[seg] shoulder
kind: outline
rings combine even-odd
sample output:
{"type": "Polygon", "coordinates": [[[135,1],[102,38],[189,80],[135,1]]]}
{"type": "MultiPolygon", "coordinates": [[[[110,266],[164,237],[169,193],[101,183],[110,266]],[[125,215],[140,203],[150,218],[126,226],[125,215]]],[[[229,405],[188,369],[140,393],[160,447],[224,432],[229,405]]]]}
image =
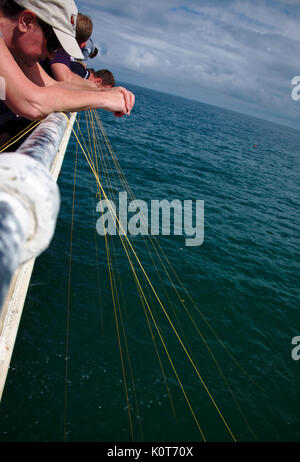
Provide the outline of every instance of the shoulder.
{"type": "Polygon", "coordinates": [[[57,51],[54,58],[50,60],[49,64],[61,63],[67,65],[69,68],[70,66],[71,60],[71,56],[63,49],[61,49],[57,51]]]}
{"type": "Polygon", "coordinates": [[[87,79],[89,76],[89,71],[80,63],[76,61],[72,62],[71,63],[71,71],[76,74],[85,79],[87,79]]]}

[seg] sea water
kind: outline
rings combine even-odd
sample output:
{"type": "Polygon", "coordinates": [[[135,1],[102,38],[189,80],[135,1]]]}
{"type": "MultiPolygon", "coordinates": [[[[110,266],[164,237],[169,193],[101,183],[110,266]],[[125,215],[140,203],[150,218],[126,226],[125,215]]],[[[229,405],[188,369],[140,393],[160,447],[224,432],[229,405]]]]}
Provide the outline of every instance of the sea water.
{"type": "MultiPolygon", "coordinates": [[[[0,409],[0,441],[44,441],[201,441],[203,437],[189,408],[190,403],[206,441],[232,441],[231,432],[238,441],[300,441],[300,362],[293,354],[292,338],[300,335],[299,253],[300,131],[220,108],[138,87],[127,86],[136,93],[136,105],[130,117],[119,119],[108,113],[99,112],[112,148],[135,197],[148,203],[152,200],[204,201],[204,240],[202,245],[189,247],[181,235],[155,236],[161,248],[158,256],[152,249],[148,235],[147,246],[142,236],[128,237],[165,310],[165,314],[133,254],[133,265],[144,289],[153,317],[141,301],[128,259],[118,236],[109,237],[114,286],[112,294],[105,238],[96,232],[97,187],[84,155],[78,149],[72,246],[70,248],[76,141],[73,135],[68,148],[59,181],[62,202],[55,235],[49,249],[37,259],[25,306],[0,409]],[[159,259],[165,254],[168,260],[164,267],[159,259]]],[[[125,191],[121,183],[108,184],[116,173],[112,167],[101,170],[100,181],[108,195],[125,191]]],[[[81,129],[87,140],[86,117],[80,114],[81,129]]]]}

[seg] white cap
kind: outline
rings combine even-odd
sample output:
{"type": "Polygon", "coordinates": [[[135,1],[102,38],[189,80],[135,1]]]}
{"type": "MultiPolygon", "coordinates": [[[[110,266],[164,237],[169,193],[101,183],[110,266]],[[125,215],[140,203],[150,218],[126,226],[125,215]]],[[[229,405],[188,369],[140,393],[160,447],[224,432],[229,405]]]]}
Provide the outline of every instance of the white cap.
{"type": "Polygon", "coordinates": [[[76,59],[83,59],[83,56],[79,46],[76,40],[76,24],[78,12],[77,6],[73,0],[14,0],[18,5],[35,13],[41,20],[50,25],[51,25],[59,41],[66,52],[76,59]]]}

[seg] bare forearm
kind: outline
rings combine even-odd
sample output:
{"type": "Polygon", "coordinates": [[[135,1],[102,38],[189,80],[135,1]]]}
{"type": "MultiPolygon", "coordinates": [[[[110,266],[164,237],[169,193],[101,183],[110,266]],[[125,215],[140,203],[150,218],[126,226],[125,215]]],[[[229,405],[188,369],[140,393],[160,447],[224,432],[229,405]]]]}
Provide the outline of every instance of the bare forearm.
{"type": "Polygon", "coordinates": [[[116,88],[115,91],[101,91],[88,88],[83,90],[78,90],[78,87],[68,84],[63,85],[59,84],[53,86],[40,88],[38,94],[31,103],[36,108],[37,112],[40,112],[42,117],[52,112],[73,112],[82,110],[99,108],[105,110],[117,113],[121,115],[129,114],[134,103],[134,96],[129,92],[122,88],[116,88]]]}
{"type": "Polygon", "coordinates": [[[51,69],[54,79],[59,82],[66,82],[72,84],[76,84],[83,87],[90,87],[97,88],[96,84],[95,83],[83,78],[75,73],[66,65],[62,63],[55,63],[51,65],[51,69]]]}
{"type": "Polygon", "coordinates": [[[72,75],[70,81],[69,79],[69,83],[76,84],[82,86],[86,88],[92,88],[96,89],[97,87],[96,83],[93,82],[87,79],[85,79],[76,74],[72,72],[71,73],[72,75]]]}
{"type": "Polygon", "coordinates": [[[88,85],[82,85],[82,83],[81,82],[77,83],[73,82],[59,82],[55,81],[52,86],[57,87],[58,87],[69,90],[80,91],[93,91],[97,90],[97,87],[93,85],[94,86],[88,85]]]}

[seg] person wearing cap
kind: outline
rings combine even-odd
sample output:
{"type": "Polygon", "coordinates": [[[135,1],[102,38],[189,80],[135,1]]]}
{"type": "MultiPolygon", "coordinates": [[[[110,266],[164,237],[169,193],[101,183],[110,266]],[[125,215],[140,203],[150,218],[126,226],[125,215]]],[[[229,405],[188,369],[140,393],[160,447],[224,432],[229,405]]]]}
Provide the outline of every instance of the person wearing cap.
{"type": "MultiPolygon", "coordinates": [[[[123,87],[102,90],[82,87],[78,85],[62,82],[57,82],[45,73],[39,64],[40,60],[44,59],[50,54],[63,47],[69,54],[77,59],[82,59],[82,53],[75,38],[76,34],[76,19],[78,12],[76,5],[73,0],[0,0],[0,69],[1,83],[5,82],[5,105],[13,113],[31,120],[41,119],[50,113],[58,111],[73,112],[89,109],[100,108],[114,113],[118,116],[129,115],[134,104],[134,95],[123,87]]],[[[6,121],[4,113],[4,120],[0,121],[0,134],[2,130],[2,123],[6,121]]]]}

